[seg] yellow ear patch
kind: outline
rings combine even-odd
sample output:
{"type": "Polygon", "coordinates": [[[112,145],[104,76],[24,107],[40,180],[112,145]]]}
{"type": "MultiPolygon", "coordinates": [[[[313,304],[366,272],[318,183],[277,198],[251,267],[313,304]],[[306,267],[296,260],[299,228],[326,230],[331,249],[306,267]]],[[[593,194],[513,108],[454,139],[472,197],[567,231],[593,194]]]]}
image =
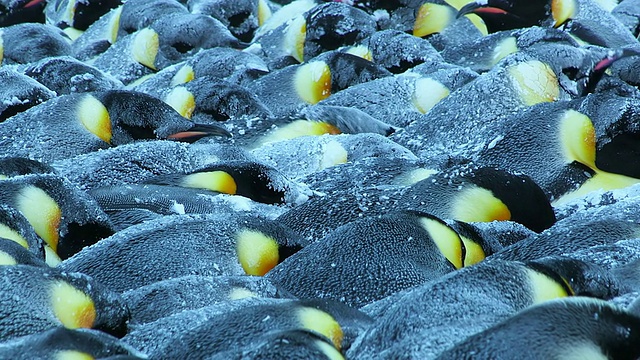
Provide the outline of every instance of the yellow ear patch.
{"type": "Polygon", "coordinates": [[[564,286],[568,287],[568,283],[560,284],[546,275],[531,269],[527,269],[529,283],[532,290],[533,300],[533,304],[536,304],[557,298],[569,296],[573,294],[568,294],[564,286]]]}
{"type": "Polygon", "coordinates": [[[297,315],[299,323],[305,328],[316,332],[323,335],[332,341],[336,349],[341,349],[341,346],[343,338],[343,332],[340,325],[332,316],[325,312],[314,308],[307,307],[301,307],[298,311],[297,315]]]}
{"type": "Polygon", "coordinates": [[[60,350],[62,351],[57,351],[55,355],[55,360],[93,360],[95,359],[92,355],[74,350],[60,350]]]}
{"type": "MultiPolygon", "coordinates": [[[[467,17],[472,23],[480,32],[484,36],[488,35],[488,31],[484,22],[480,17],[475,14],[466,14],[465,17],[467,17]]],[[[458,11],[464,6],[473,0],[445,0],[446,3],[454,8],[458,11]]]]}
{"type": "Polygon", "coordinates": [[[180,86],[172,89],[169,94],[165,97],[164,102],[168,104],[181,115],[186,118],[190,119],[192,115],[195,110],[196,106],[194,95],[184,87],[180,86]]]}
{"type": "Polygon", "coordinates": [[[490,190],[475,186],[471,186],[461,190],[455,197],[451,207],[451,218],[457,220],[467,222],[490,222],[496,220],[511,220],[511,215],[510,210],[500,199],[496,198],[490,190]]]}
{"type": "Polygon", "coordinates": [[[345,52],[349,54],[351,54],[360,57],[369,61],[373,61],[373,55],[370,50],[370,49],[365,46],[361,45],[357,45],[359,46],[352,46],[348,48],[345,52]]]}
{"type": "Polygon", "coordinates": [[[551,0],[551,8],[552,16],[555,22],[553,27],[558,27],[560,26],[575,16],[578,6],[575,0],[551,0]]]}
{"type": "Polygon", "coordinates": [[[394,184],[407,186],[412,185],[420,181],[428,178],[439,172],[433,169],[418,168],[413,170],[406,172],[398,176],[394,180],[394,184]]]}
{"type": "Polygon", "coordinates": [[[159,49],[159,36],[155,31],[150,28],[144,28],[137,33],[131,45],[131,50],[132,58],[139,63],[151,69],[156,70],[155,60],[159,49]]]}
{"type": "Polygon", "coordinates": [[[86,94],[79,102],[76,111],[77,116],[82,125],[90,132],[107,143],[111,144],[112,130],[110,116],[105,106],[96,98],[90,94],[86,94]]]}
{"type": "Polygon", "coordinates": [[[0,266],[5,266],[16,265],[17,263],[17,261],[9,254],[1,250],[0,251],[0,266]]]}
{"type": "Polygon", "coordinates": [[[640,182],[640,179],[638,179],[618,174],[606,172],[595,168],[596,173],[582,184],[576,190],[563,195],[552,202],[552,206],[557,206],[582,197],[587,194],[594,191],[605,191],[625,188],[636,184],[640,182]]]}
{"type": "Polygon", "coordinates": [[[465,251],[464,264],[462,264],[466,267],[480,262],[485,259],[486,255],[482,247],[477,243],[463,236],[459,236],[463,242],[466,252],[465,251]]]}
{"type": "Polygon", "coordinates": [[[185,176],[180,185],[184,187],[207,189],[213,191],[233,195],[237,193],[237,185],[233,177],[229,174],[223,171],[210,171],[206,172],[201,172],[195,173],[185,176]]]}
{"type": "Polygon", "coordinates": [[[245,288],[238,287],[234,287],[230,292],[228,296],[229,301],[230,300],[237,300],[241,299],[257,297],[258,295],[251,291],[245,288]]]}
{"type": "Polygon", "coordinates": [[[68,27],[62,30],[68,36],[72,43],[74,41],[81,36],[84,32],[75,28],[71,27],[68,27]]]}
{"type": "Polygon", "coordinates": [[[74,15],[77,5],[77,0],[69,0],[66,7],[63,15],[60,20],[64,21],[65,22],[70,26],[72,26],[74,15]]]}
{"type": "Polygon", "coordinates": [[[532,60],[514,65],[507,68],[507,73],[513,88],[519,95],[524,105],[530,106],[544,102],[551,102],[557,100],[560,94],[559,89],[559,84],[556,75],[548,65],[536,60],[532,60]]]}
{"type": "Polygon", "coordinates": [[[331,95],[331,72],[329,67],[324,61],[315,61],[300,66],[296,71],[294,78],[294,88],[299,97],[304,101],[310,104],[315,104],[331,95]]]}
{"type": "Polygon", "coordinates": [[[448,88],[441,83],[433,79],[426,77],[417,79],[415,82],[414,89],[412,96],[412,103],[419,112],[423,114],[427,112],[441,100],[449,95],[450,91],[448,88]]]}
{"type": "Polygon", "coordinates": [[[318,136],[326,134],[336,135],[341,133],[338,128],[328,123],[310,120],[297,120],[272,131],[267,136],[267,142],[272,142],[286,140],[304,136],[318,136]]]}
{"type": "Polygon", "coordinates": [[[325,355],[328,360],[344,360],[344,356],[333,346],[323,341],[319,340],[318,339],[315,343],[316,348],[325,355]]]}
{"type": "Polygon", "coordinates": [[[455,231],[446,225],[434,219],[423,217],[419,219],[421,225],[427,232],[442,254],[453,264],[456,269],[463,268],[464,246],[460,237],[455,231]]]}
{"type": "Polygon", "coordinates": [[[109,43],[114,44],[117,39],[120,19],[122,10],[122,6],[120,6],[114,10],[110,17],[107,27],[107,32],[106,36],[109,43]]]}
{"type": "Polygon", "coordinates": [[[16,196],[17,209],[22,213],[34,229],[37,234],[55,251],[57,251],[59,236],[58,228],[61,220],[62,214],[61,210],[57,203],[46,192],[39,188],[34,186],[27,186],[20,190],[16,196]]]}
{"type": "Polygon", "coordinates": [[[1,64],[3,60],[4,50],[4,46],[3,33],[0,29],[0,64],[1,64]]]}
{"type": "Polygon", "coordinates": [[[195,73],[193,68],[189,65],[183,65],[176,73],[173,77],[170,83],[170,86],[173,87],[192,81],[195,77],[195,73]]]}
{"type": "Polygon", "coordinates": [[[91,328],[96,318],[96,311],[93,301],[88,295],[64,281],[56,281],[51,286],[51,291],[50,295],[51,307],[55,316],[59,319],[63,326],[70,329],[83,328],[91,328]]]}
{"type": "Polygon", "coordinates": [[[499,42],[494,49],[491,61],[491,65],[494,65],[504,58],[509,55],[517,52],[518,50],[516,39],[515,37],[507,37],[499,42]]]}
{"type": "Polygon", "coordinates": [[[0,237],[11,240],[19,244],[28,250],[29,246],[27,240],[21,235],[18,232],[4,224],[0,224],[0,237]]]}
{"type": "Polygon", "coordinates": [[[257,10],[258,26],[262,26],[272,15],[272,12],[270,8],[265,0],[258,0],[257,10]]]}
{"type": "Polygon", "coordinates": [[[600,190],[605,191],[623,188],[639,183],[640,179],[638,179],[619,174],[611,173],[598,169],[595,164],[596,156],[596,137],[594,125],[589,117],[581,113],[574,110],[567,110],[562,115],[559,122],[558,131],[564,157],[568,163],[576,161],[592,169],[595,173],[591,178],[586,181],[576,190],[566,194],[560,197],[553,202],[554,205],[562,204],[583,196],[590,192],[600,190]]]}
{"type": "Polygon", "coordinates": [[[45,263],[50,267],[55,267],[59,265],[62,261],[60,257],[54,252],[52,248],[47,245],[44,246],[45,254],[45,263]]]}
{"type": "Polygon", "coordinates": [[[554,359],[571,360],[608,360],[611,358],[603,353],[602,349],[598,345],[591,341],[581,341],[568,344],[564,347],[557,347],[555,350],[559,353],[556,355],[551,355],[554,359]]]}
{"type": "Polygon", "coordinates": [[[283,47],[288,54],[295,58],[298,62],[302,63],[304,60],[304,44],[306,37],[306,22],[304,17],[301,15],[293,19],[285,30],[283,47]]]}
{"type": "Polygon", "coordinates": [[[275,239],[258,231],[243,229],[237,233],[235,237],[236,241],[236,250],[238,259],[242,267],[247,275],[263,276],[277,265],[279,260],[279,246],[275,239]]]}
{"type": "Polygon", "coordinates": [[[568,163],[576,161],[595,170],[596,144],[596,138],[595,129],[591,120],[588,116],[574,110],[568,110],[563,113],[559,123],[559,131],[563,154],[568,163]]]}
{"type": "Polygon", "coordinates": [[[426,3],[419,7],[413,29],[413,35],[417,37],[422,37],[440,32],[455,20],[455,12],[450,6],[431,3],[426,3]]]}
{"type": "Polygon", "coordinates": [[[323,156],[320,162],[318,170],[322,170],[339,164],[345,164],[348,160],[348,153],[346,149],[339,143],[335,141],[331,141],[324,145],[323,150],[323,156]]]}

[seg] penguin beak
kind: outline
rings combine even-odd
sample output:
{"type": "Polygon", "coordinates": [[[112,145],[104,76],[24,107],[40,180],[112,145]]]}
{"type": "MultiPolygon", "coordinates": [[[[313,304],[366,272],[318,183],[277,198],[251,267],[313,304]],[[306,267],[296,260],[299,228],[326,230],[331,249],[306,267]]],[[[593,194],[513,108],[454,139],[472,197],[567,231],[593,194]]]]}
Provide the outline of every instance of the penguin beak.
{"type": "Polygon", "coordinates": [[[232,134],[222,127],[217,125],[209,124],[194,124],[190,129],[185,131],[176,133],[168,136],[167,138],[170,139],[189,143],[194,142],[204,137],[211,136],[217,136],[232,137],[232,134]]]}
{"type": "Polygon", "coordinates": [[[456,18],[459,18],[465,15],[470,14],[477,14],[481,13],[494,14],[509,14],[506,10],[498,7],[490,6],[488,1],[478,2],[477,0],[476,2],[472,2],[462,7],[457,13],[456,18]]]}
{"type": "Polygon", "coordinates": [[[604,71],[612,65],[616,61],[628,57],[636,56],[640,55],[640,50],[634,49],[624,48],[626,49],[620,49],[610,52],[605,58],[601,60],[594,66],[593,70],[594,72],[599,71],[604,71]]]}

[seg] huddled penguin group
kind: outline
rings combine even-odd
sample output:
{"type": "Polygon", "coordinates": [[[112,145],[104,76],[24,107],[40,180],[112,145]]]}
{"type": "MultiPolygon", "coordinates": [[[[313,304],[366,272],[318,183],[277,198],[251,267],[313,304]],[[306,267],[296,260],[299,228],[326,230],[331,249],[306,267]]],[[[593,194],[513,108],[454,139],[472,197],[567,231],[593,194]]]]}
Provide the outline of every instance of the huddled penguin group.
{"type": "Polygon", "coordinates": [[[488,359],[640,359],[640,1],[625,0],[0,0],[0,359],[488,359]]]}

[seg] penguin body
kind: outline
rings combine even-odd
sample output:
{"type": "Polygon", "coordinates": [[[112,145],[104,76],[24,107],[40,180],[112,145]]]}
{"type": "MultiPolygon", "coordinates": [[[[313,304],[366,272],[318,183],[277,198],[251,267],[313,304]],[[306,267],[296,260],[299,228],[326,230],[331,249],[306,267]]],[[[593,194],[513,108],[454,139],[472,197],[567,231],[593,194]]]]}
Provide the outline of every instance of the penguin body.
{"type": "Polygon", "coordinates": [[[229,276],[209,277],[189,275],[183,277],[165,280],[125,292],[122,296],[131,312],[131,324],[145,324],[187,310],[197,309],[225,301],[229,301],[251,297],[277,298],[278,289],[268,280],[260,277],[240,276],[229,276]]]}
{"type": "Polygon", "coordinates": [[[235,146],[212,143],[194,144],[164,140],[153,140],[122,145],[96,152],[89,153],[62,160],[56,161],[53,165],[57,172],[82,190],[89,190],[94,188],[119,185],[138,184],[151,177],[163,174],[180,173],[190,172],[203,167],[211,163],[230,161],[248,161],[253,159],[249,153],[235,146]]]}
{"type": "Polygon", "coordinates": [[[459,235],[439,219],[424,213],[400,212],[378,217],[367,217],[342,226],[334,230],[325,237],[307,246],[269,272],[266,277],[299,298],[329,298],[357,308],[406,289],[440,277],[445,274],[484,258],[484,251],[466,247],[459,235]],[[307,267],[302,264],[314,263],[314,267],[307,267]]]}
{"type": "Polygon", "coordinates": [[[432,213],[437,216],[444,219],[453,219],[468,222],[488,222],[496,220],[509,220],[518,222],[539,233],[552,226],[556,219],[552,208],[543,191],[528,176],[516,175],[494,168],[482,168],[463,166],[458,166],[440,172],[414,184],[405,191],[399,201],[403,208],[419,210],[432,213]]]}
{"type": "Polygon", "coordinates": [[[362,45],[366,46],[367,50],[371,53],[371,60],[376,63],[382,65],[394,74],[400,74],[411,68],[422,63],[427,62],[438,63],[443,61],[442,57],[432,45],[428,41],[397,30],[388,29],[376,32],[366,39],[362,41],[362,45]]]}
{"type": "Polygon", "coordinates": [[[200,214],[221,214],[249,215],[261,218],[274,219],[287,210],[281,206],[258,203],[247,198],[223,194],[212,194],[210,191],[173,186],[145,184],[147,185],[130,185],[97,187],[89,191],[90,195],[95,198],[102,209],[108,214],[116,229],[120,230],[139,223],[167,215],[200,214]]]}
{"type": "MultiPolygon", "coordinates": [[[[311,330],[328,339],[337,350],[346,345],[350,345],[341,326],[341,318],[325,306],[316,307],[317,303],[301,301],[286,301],[279,303],[251,306],[232,311],[218,317],[209,319],[192,330],[177,337],[165,350],[160,357],[168,359],[180,358],[181,354],[188,353],[195,359],[202,359],[219,352],[233,350],[230,346],[239,347],[250,345],[257,338],[272,331],[291,329],[311,330]]],[[[354,309],[347,308],[351,313],[354,309]]],[[[329,303],[332,308],[336,306],[329,303]]]]}
{"type": "Polygon", "coordinates": [[[346,4],[331,2],[324,3],[308,3],[311,7],[302,13],[295,16],[290,20],[261,35],[253,41],[261,45],[261,50],[264,54],[271,69],[279,69],[286,65],[303,63],[311,60],[322,53],[334,51],[341,47],[354,45],[363,40],[374,33],[376,29],[376,24],[372,16],[361,10],[346,4]]]}
{"type": "Polygon", "coordinates": [[[0,59],[4,65],[17,64],[26,64],[34,62],[50,56],[60,56],[71,55],[72,50],[70,39],[59,29],[53,26],[37,23],[22,23],[3,28],[0,36],[2,40],[2,47],[3,51],[0,55],[0,59]]]}
{"type": "Polygon", "coordinates": [[[81,61],[91,62],[99,55],[103,53],[117,41],[121,15],[124,5],[122,5],[108,12],[93,23],[72,42],[72,56],[81,61]]]}
{"type": "Polygon", "coordinates": [[[516,260],[523,261],[532,260],[546,256],[568,254],[600,245],[608,245],[621,240],[632,239],[640,235],[640,226],[629,218],[613,215],[607,215],[613,208],[609,208],[598,211],[589,211],[560,220],[554,226],[542,233],[533,235],[514,244],[493,255],[492,258],[507,260],[516,260]]]}
{"type": "Polygon", "coordinates": [[[401,75],[386,77],[355,85],[341,91],[319,102],[322,105],[345,106],[354,107],[378,119],[382,119],[389,124],[398,127],[403,127],[419,119],[421,115],[427,112],[440,101],[458,88],[477,77],[478,75],[467,69],[459,68],[444,68],[424,76],[412,70],[418,69],[420,65],[410,71],[401,75]]]}
{"type": "Polygon", "coordinates": [[[500,135],[498,129],[508,116],[537,103],[566,99],[568,95],[564,94],[558,85],[558,77],[550,66],[527,55],[515,53],[506,58],[490,71],[481,75],[440,101],[427,113],[390,137],[422,158],[455,155],[472,157],[474,153],[500,135]],[[489,97],[494,101],[486,101],[489,97]]]}
{"type": "Polygon", "coordinates": [[[415,156],[403,147],[398,145],[382,135],[367,133],[363,134],[344,134],[321,136],[306,136],[280,141],[268,142],[257,148],[252,150],[251,154],[256,157],[259,161],[277,168],[283,175],[293,180],[301,179],[302,183],[313,179],[312,174],[317,173],[329,168],[349,162],[358,163],[364,166],[367,161],[376,162],[378,157],[382,163],[387,159],[393,159],[400,163],[417,160],[415,156]],[[286,150],[291,147],[299,149],[296,154],[286,150]]]}
{"type": "Polygon", "coordinates": [[[122,83],[99,70],[87,64],[70,57],[55,57],[41,60],[26,67],[24,71],[26,75],[34,79],[59,95],[68,94],[78,92],[92,92],[97,91],[120,90],[125,86],[122,83]]]}
{"type": "Polygon", "coordinates": [[[118,38],[126,36],[149,26],[156,20],[163,16],[175,13],[182,14],[187,14],[188,10],[184,5],[177,1],[171,0],[154,0],[152,1],[138,0],[128,1],[123,4],[118,24],[118,38]]]}
{"type": "Polygon", "coordinates": [[[354,85],[390,75],[386,69],[358,56],[339,52],[327,52],[305,64],[289,66],[266,75],[257,80],[249,87],[276,116],[288,116],[309,104],[314,104],[328,97],[333,93],[354,85]]]}
{"type": "Polygon", "coordinates": [[[577,356],[584,358],[613,359],[634,359],[640,355],[638,343],[640,339],[640,317],[602,300],[577,297],[550,301],[524,310],[488,329],[466,339],[438,356],[437,359],[458,359],[467,358],[471,352],[475,358],[490,358],[498,354],[505,359],[524,359],[559,358],[577,356]]]}
{"type": "Polygon", "coordinates": [[[129,91],[115,91],[75,94],[60,96],[30,109],[6,120],[0,130],[3,138],[0,142],[3,146],[4,156],[27,156],[37,160],[49,162],[143,139],[167,139],[173,136],[182,139],[198,138],[210,131],[228,134],[225,130],[215,125],[198,125],[181,116],[167,104],[148,95],[129,91]]]}
{"type": "MultiPolygon", "coordinates": [[[[176,13],[171,13],[158,18],[147,26],[128,34],[123,35],[111,46],[96,58],[94,65],[98,68],[112,75],[127,85],[147,75],[187,59],[201,49],[223,46],[236,48],[242,46],[218,20],[205,15],[176,13]]],[[[123,25],[122,20],[124,13],[121,17],[121,29],[123,25]]]]}
{"type": "Polygon", "coordinates": [[[124,359],[131,360],[147,358],[143,354],[132,347],[124,343],[117,338],[100,331],[85,329],[70,329],[63,327],[57,327],[46,331],[18,338],[14,340],[0,344],[0,354],[2,358],[21,360],[46,360],[55,357],[60,358],[76,356],[80,357],[124,359]]]}
{"type": "Polygon", "coordinates": [[[262,341],[261,337],[273,331],[286,330],[279,327],[287,323],[293,329],[307,329],[323,337],[333,333],[332,339],[327,340],[334,348],[341,333],[343,338],[339,343],[343,349],[347,349],[356,337],[371,325],[372,319],[361,312],[338,302],[317,299],[304,301],[269,298],[245,298],[237,300],[222,302],[196,310],[189,310],[145,324],[135,327],[122,340],[152,357],[169,358],[169,353],[175,356],[172,349],[185,333],[190,339],[200,338],[204,344],[201,351],[194,349],[189,353],[195,358],[203,356],[214,346],[218,346],[219,352],[239,349],[240,343],[249,347],[262,341]],[[226,339],[235,341],[221,345],[215,338],[207,335],[207,331],[213,331],[226,339]],[[237,324],[238,331],[234,334],[225,330],[231,330],[233,326],[217,326],[218,322],[225,319],[228,324],[237,324]],[[339,324],[340,330],[335,326],[339,324]]]}
{"type": "Polygon", "coordinates": [[[186,84],[195,79],[202,77],[211,77],[217,80],[226,80],[233,84],[245,86],[251,82],[269,71],[265,62],[259,56],[246,52],[224,47],[218,47],[202,50],[184,62],[173,65],[163,69],[150,78],[135,86],[134,90],[142,92],[159,97],[163,90],[186,84]]]}
{"type": "Polygon", "coordinates": [[[6,266],[20,264],[34,266],[47,267],[42,256],[38,256],[26,249],[16,241],[0,237],[0,265],[6,266]]]}
{"type": "Polygon", "coordinates": [[[409,183],[414,175],[420,178],[419,173],[430,174],[437,172],[438,168],[432,168],[430,164],[411,157],[388,157],[382,158],[366,157],[359,160],[348,159],[345,163],[330,167],[301,178],[300,181],[308,185],[313,189],[329,196],[349,193],[357,196],[365,194],[360,189],[367,188],[376,188],[381,191],[402,191],[406,185],[405,181],[409,183]]]}
{"type": "MultiPolygon", "coordinates": [[[[374,357],[382,359],[390,359],[399,357],[432,358],[469,336],[484,330],[530,306],[551,299],[572,295],[573,291],[566,283],[567,274],[560,275],[552,269],[543,265],[501,261],[485,261],[473,266],[465,268],[381,301],[385,306],[370,305],[362,310],[377,320],[364,335],[360,337],[347,353],[347,357],[374,357]]],[[[606,273],[595,273],[583,286],[599,289],[605,288],[611,284],[612,277],[606,273]]],[[[577,260],[567,260],[569,265],[577,260]]],[[[575,267],[567,265],[567,270],[575,267]]]]}
{"type": "Polygon", "coordinates": [[[247,43],[252,40],[258,27],[265,23],[277,8],[271,1],[256,1],[240,3],[228,0],[189,0],[185,3],[191,13],[203,14],[211,16],[219,21],[230,30],[233,35],[240,40],[247,43]]]}
{"type": "Polygon", "coordinates": [[[33,334],[61,326],[71,329],[84,328],[98,329],[117,336],[123,336],[126,332],[126,322],[128,318],[128,311],[121,298],[84,274],[64,273],[54,269],[24,265],[0,266],[3,282],[0,294],[2,298],[2,329],[0,338],[4,341],[21,336],[33,334]]]}
{"type": "Polygon", "coordinates": [[[80,252],[60,265],[61,269],[86,273],[115,291],[120,292],[138,288],[161,280],[193,274],[207,276],[230,275],[262,275],[299,248],[297,236],[283,226],[272,221],[240,217],[234,214],[217,214],[213,215],[188,215],[165,217],[130,227],[80,252]]]}
{"type": "Polygon", "coordinates": [[[4,204],[8,205],[19,211],[29,222],[35,231],[57,255],[64,259],[74,254],[84,247],[94,243],[114,233],[112,226],[107,216],[97,205],[93,198],[77,189],[65,179],[53,174],[34,174],[3,180],[0,184],[0,198],[4,204]]]}
{"type": "Polygon", "coordinates": [[[305,239],[305,243],[309,244],[318,241],[340,226],[365,217],[374,217],[383,215],[391,211],[398,210],[397,200],[399,196],[397,191],[382,190],[371,187],[360,189],[362,194],[355,194],[347,192],[315,197],[300,205],[280,215],[277,220],[298,233],[305,239]]]}
{"type": "Polygon", "coordinates": [[[638,106],[637,100],[624,98],[607,92],[572,101],[553,104],[540,104],[507,120],[509,124],[503,131],[504,135],[480,153],[478,162],[526,174],[532,177],[545,191],[550,199],[557,203],[564,202],[593,190],[601,189],[606,190],[625,187],[634,184],[640,176],[639,168],[632,157],[638,152],[631,138],[636,136],[637,128],[629,122],[632,117],[630,109],[638,106]],[[516,156],[508,149],[515,143],[527,150],[516,156]],[[548,153],[542,157],[538,156],[540,149],[548,153]],[[545,158],[544,164],[538,160],[545,158]]]}
{"type": "Polygon", "coordinates": [[[43,85],[25,75],[4,66],[0,71],[0,79],[2,79],[3,87],[2,92],[0,92],[0,122],[16,114],[50,99],[57,95],[43,85]]]}
{"type": "Polygon", "coordinates": [[[240,359],[246,356],[255,359],[264,359],[284,357],[288,359],[311,360],[340,360],[344,359],[343,355],[327,339],[312,331],[295,329],[293,330],[274,331],[263,335],[244,348],[226,351],[213,355],[210,359],[240,359]]]}
{"type": "MultiPolygon", "coordinates": [[[[246,46],[231,34],[229,30],[219,20],[203,14],[193,14],[171,13],[157,18],[149,27],[158,33],[160,41],[160,50],[170,65],[186,60],[200,50],[217,47],[221,47],[242,48],[246,46]]],[[[160,69],[167,65],[159,67],[160,69]]]]}

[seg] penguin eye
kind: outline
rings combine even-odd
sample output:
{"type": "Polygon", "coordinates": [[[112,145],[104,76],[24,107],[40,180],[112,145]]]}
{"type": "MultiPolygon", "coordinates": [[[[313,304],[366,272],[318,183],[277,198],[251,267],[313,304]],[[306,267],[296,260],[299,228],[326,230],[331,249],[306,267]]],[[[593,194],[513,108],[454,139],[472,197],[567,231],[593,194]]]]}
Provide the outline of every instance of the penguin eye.
{"type": "Polygon", "coordinates": [[[182,42],[178,42],[171,45],[178,52],[183,54],[188,52],[192,50],[195,47],[190,44],[182,42]]]}

